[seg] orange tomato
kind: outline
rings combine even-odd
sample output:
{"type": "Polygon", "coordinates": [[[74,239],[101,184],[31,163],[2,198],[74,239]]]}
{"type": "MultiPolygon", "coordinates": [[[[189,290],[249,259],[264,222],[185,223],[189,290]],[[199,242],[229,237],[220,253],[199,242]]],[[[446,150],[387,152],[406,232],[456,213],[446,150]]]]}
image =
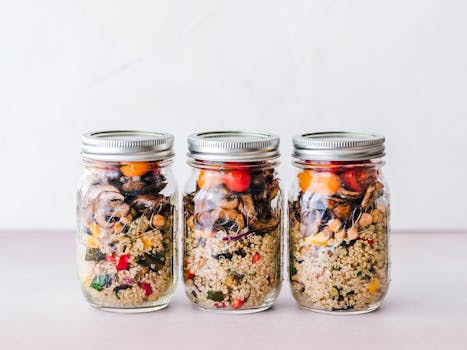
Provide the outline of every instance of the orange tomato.
{"type": "Polygon", "coordinates": [[[310,185],[312,178],[312,171],[310,170],[303,170],[303,172],[302,172],[297,175],[298,181],[299,186],[302,192],[306,192],[310,186],[310,185]]]}
{"type": "Polygon", "coordinates": [[[331,172],[314,172],[311,170],[304,170],[302,173],[298,174],[298,180],[301,191],[304,192],[309,191],[325,195],[331,195],[336,194],[341,184],[341,178],[337,175],[331,172]]]}
{"type": "Polygon", "coordinates": [[[197,183],[199,188],[211,188],[216,186],[222,183],[222,177],[221,173],[215,171],[205,170],[201,170],[199,174],[197,183]]]}
{"type": "Polygon", "coordinates": [[[120,170],[124,176],[130,177],[135,176],[141,176],[145,174],[151,170],[152,169],[151,165],[145,162],[125,162],[127,163],[122,163],[120,170]]]}

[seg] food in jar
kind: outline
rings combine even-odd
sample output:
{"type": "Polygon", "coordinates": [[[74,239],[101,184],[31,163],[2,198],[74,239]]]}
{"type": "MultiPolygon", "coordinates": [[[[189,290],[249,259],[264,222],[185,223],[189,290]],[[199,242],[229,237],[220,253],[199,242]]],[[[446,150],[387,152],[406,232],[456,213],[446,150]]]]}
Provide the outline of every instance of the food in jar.
{"type": "Polygon", "coordinates": [[[87,166],[79,193],[78,224],[78,254],[79,276],[85,296],[95,306],[114,308],[137,308],[155,305],[159,302],[166,303],[164,299],[169,297],[174,287],[173,249],[174,245],[174,198],[163,194],[167,183],[167,179],[156,162],[96,162],[87,166]]]}
{"type": "Polygon", "coordinates": [[[281,271],[280,261],[281,247],[281,199],[278,180],[273,169],[234,169],[236,165],[229,165],[230,170],[200,170],[198,176],[196,190],[184,196],[185,235],[184,240],[184,277],[187,295],[197,305],[204,308],[224,310],[235,310],[259,308],[266,304],[270,305],[277,295],[280,287],[281,271]]]}
{"type": "Polygon", "coordinates": [[[377,166],[368,161],[361,162],[335,162],[324,164],[303,165],[297,176],[298,194],[289,200],[289,229],[290,261],[289,272],[293,295],[301,305],[315,310],[334,311],[364,311],[375,308],[383,298],[389,282],[388,271],[388,220],[389,212],[388,197],[377,166]]]}

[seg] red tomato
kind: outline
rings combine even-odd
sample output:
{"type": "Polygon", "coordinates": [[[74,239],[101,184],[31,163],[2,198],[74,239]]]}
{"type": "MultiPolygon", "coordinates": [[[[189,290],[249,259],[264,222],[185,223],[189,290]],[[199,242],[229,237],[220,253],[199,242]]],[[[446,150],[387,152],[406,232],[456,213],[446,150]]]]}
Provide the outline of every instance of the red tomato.
{"type": "Polygon", "coordinates": [[[232,306],[234,309],[238,309],[242,307],[244,303],[244,301],[240,299],[236,299],[232,302],[232,306]]]}
{"type": "Polygon", "coordinates": [[[129,268],[129,260],[130,256],[131,255],[128,254],[120,256],[119,260],[116,267],[117,271],[124,270],[128,270],[129,268]]]}
{"type": "Polygon", "coordinates": [[[223,178],[224,182],[232,191],[237,192],[242,192],[246,191],[249,187],[251,182],[251,175],[246,171],[234,170],[226,173],[223,178]]]}
{"type": "Polygon", "coordinates": [[[358,171],[356,170],[347,170],[341,175],[346,187],[350,190],[357,192],[361,192],[363,190],[361,185],[358,180],[358,171]]]}
{"type": "Polygon", "coordinates": [[[187,275],[187,280],[192,280],[194,277],[194,273],[190,272],[188,272],[187,275]]]}
{"type": "Polygon", "coordinates": [[[350,169],[345,171],[341,175],[346,187],[350,190],[358,192],[362,192],[366,188],[368,184],[374,180],[376,173],[374,169],[370,168],[369,169],[363,168],[358,168],[354,169],[350,169]]]}

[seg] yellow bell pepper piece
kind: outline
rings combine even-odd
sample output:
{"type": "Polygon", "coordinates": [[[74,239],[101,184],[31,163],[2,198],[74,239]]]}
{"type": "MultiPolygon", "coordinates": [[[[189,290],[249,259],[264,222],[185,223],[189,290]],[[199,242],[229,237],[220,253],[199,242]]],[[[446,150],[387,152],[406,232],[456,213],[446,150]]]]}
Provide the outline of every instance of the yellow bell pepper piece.
{"type": "Polygon", "coordinates": [[[378,279],[373,279],[369,284],[368,288],[368,292],[371,294],[374,294],[377,290],[379,288],[380,282],[378,279]]]}
{"type": "Polygon", "coordinates": [[[94,223],[92,222],[88,224],[88,228],[91,233],[96,236],[97,234],[98,236],[100,232],[100,228],[97,223],[94,223]]]}
{"type": "Polygon", "coordinates": [[[152,247],[152,243],[150,239],[146,237],[142,237],[141,240],[143,243],[146,249],[148,249],[152,247]]]}
{"type": "Polygon", "coordinates": [[[98,248],[100,245],[98,240],[93,236],[92,236],[88,238],[87,244],[88,246],[94,248],[98,248]]]}
{"type": "Polygon", "coordinates": [[[313,236],[309,236],[305,238],[305,242],[308,244],[318,245],[325,246],[327,245],[329,239],[329,235],[325,232],[322,231],[313,236]]]}

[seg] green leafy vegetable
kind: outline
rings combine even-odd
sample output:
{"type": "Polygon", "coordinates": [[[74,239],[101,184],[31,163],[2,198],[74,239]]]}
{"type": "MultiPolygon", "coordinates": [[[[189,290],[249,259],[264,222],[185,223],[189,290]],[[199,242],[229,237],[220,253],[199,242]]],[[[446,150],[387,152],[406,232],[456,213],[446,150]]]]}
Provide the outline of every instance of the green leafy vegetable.
{"type": "Polygon", "coordinates": [[[102,291],[103,289],[111,284],[111,276],[107,275],[97,275],[99,276],[95,276],[91,283],[91,287],[99,291],[102,291]]]}
{"type": "Polygon", "coordinates": [[[85,259],[87,261],[100,261],[105,259],[105,255],[99,248],[95,248],[89,247],[91,248],[87,248],[85,259]]]}
{"type": "Polygon", "coordinates": [[[207,298],[214,301],[219,302],[224,300],[224,295],[222,291],[208,291],[207,294],[207,298]]]}

